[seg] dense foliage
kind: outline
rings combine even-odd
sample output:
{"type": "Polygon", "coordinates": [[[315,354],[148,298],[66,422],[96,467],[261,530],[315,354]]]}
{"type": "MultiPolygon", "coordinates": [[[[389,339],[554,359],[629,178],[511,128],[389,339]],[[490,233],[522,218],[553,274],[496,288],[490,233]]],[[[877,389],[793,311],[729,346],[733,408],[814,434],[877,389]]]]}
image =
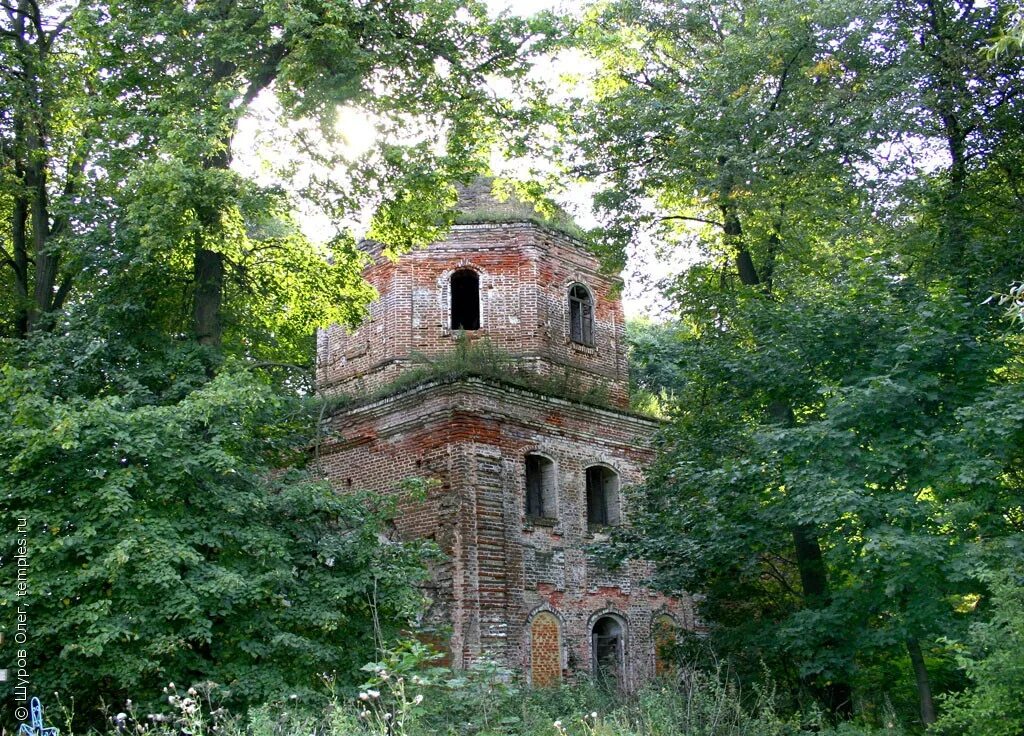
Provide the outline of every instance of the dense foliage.
{"type": "Polygon", "coordinates": [[[988,48],[1011,17],[1003,3],[940,2],[688,3],[623,1],[598,4],[584,16],[574,36],[595,62],[588,93],[560,113],[566,165],[596,182],[603,226],[595,233],[613,264],[644,237],[695,249],[699,262],[666,285],[677,319],[665,325],[636,325],[632,338],[637,383],[671,418],[660,439],[659,462],[633,500],[635,527],[622,535],[614,552],[657,559],[662,586],[702,594],[701,611],[721,655],[733,662],[741,679],[757,682],[765,666],[795,703],[817,700],[833,712],[875,718],[888,698],[907,720],[936,721],[935,691],[956,692],[975,680],[978,692],[946,700],[957,723],[980,723],[983,704],[1016,683],[1015,669],[993,653],[1000,684],[981,682],[978,660],[957,661],[961,645],[1006,616],[989,581],[1021,552],[1024,418],[1020,335],[988,297],[1024,274],[1019,157],[1024,56],[988,48]]]}
{"type": "MultiPolygon", "coordinates": [[[[496,141],[562,163],[558,181],[593,181],[601,225],[591,236],[611,266],[645,240],[694,252],[697,264],[665,283],[675,319],[632,329],[635,383],[666,418],[657,463],[631,503],[633,523],[606,552],[652,558],[664,589],[697,592],[710,640],[744,693],[778,688],[770,709],[752,716],[718,677],[702,680],[708,693],[670,688],[564,728],[579,733],[723,732],[692,714],[729,713],[731,732],[792,733],[815,708],[885,726],[891,712],[945,732],[1017,733],[1022,729],[1020,580],[1024,522],[1024,382],[1019,324],[1024,263],[1024,59],[1019,6],[999,0],[740,0],[733,2],[602,0],[565,22],[488,16],[482,4],[454,0],[147,3],[91,0],[73,5],[8,0],[0,13],[0,354],[2,567],[12,575],[22,537],[29,552],[30,586],[3,590],[5,661],[13,661],[13,610],[28,607],[32,687],[72,694],[91,719],[99,702],[153,703],[168,682],[216,681],[241,707],[291,694],[313,699],[319,672],[351,686],[356,664],[416,614],[417,550],[387,540],[387,506],[335,495],[301,467],[319,424],[306,404],[315,326],[358,321],[372,292],[360,277],[362,257],[344,224],[366,205],[376,208],[371,233],[396,251],[432,240],[452,221],[453,183],[479,173],[496,141]],[[276,112],[274,136],[287,143],[273,187],[240,173],[233,149],[241,120],[262,104],[276,112]],[[527,61],[553,42],[586,59],[570,92],[528,103],[498,93],[510,81],[541,88],[527,61]],[[338,123],[345,105],[364,109],[378,134],[366,152],[351,153],[338,123]],[[327,244],[311,243],[293,214],[300,199],[330,216],[338,231],[327,244]]],[[[524,733],[508,689],[474,676],[452,687],[418,723],[468,732],[460,715],[480,711],[489,730],[524,733]]],[[[334,724],[369,732],[394,726],[336,712],[334,724]]],[[[418,376],[465,370],[473,355],[458,354],[418,376]]]]}
{"type": "MultiPolygon", "coordinates": [[[[811,733],[826,736],[901,736],[905,731],[890,721],[881,729],[846,724],[831,728],[819,714],[789,716],[779,712],[772,689],[743,692],[721,674],[688,673],[667,677],[630,695],[610,692],[587,682],[540,690],[527,688],[509,672],[485,660],[457,672],[431,662],[438,657],[419,643],[407,643],[362,667],[367,678],[357,695],[346,697],[337,691],[325,706],[309,708],[293,702],[265,704],[249,711],[246,717],[221,707],[216,694],[204,686],[188,690],[168,688],[172,709],[155,723],[133,705],[107,719],[110,732],[140,730],[153,736],[185,732],[199,736],[214,734],[262,736],[282,736],[295,733],[315,733],[330,736],[644,736],[687,734],[694,736],[800,736],[811,733]]],[[[55,720],[71,733],[74,724],[55,720]]]]}
{"type": "Polygon", "coordinates": [[[5,538],[4,559],[13,561],[19,539],[26,539],[28,570],[26,590],[6,585],[0,603],[8,611],[27,610],[28,643],[17,645],[11,631],[4,643],[6,657],[24,647],[34,693],[42,686],[72,698],[88,720],[100,705],[133,697],[140,707],[153,707],[168,682],[189,683],[211,680],[226,688],[227,702],[250,703],[294,693],[309,698],[319,687],[318,672],[351,672],[373,654],[375,644],[416,615],[420,600],[413,586],[423,567],[416,547],[386,541],[388,502],[338,494],[302,470],[300,450],[316,418],[249,370],[227,368],[208,381],[201,362],[186,353],[158,367],[173,375],[145,375],[136,361],[124,366],[115,340],[40,337],[21,349],[33,353],[7,365],[0,379],[0,456],[8,495],[4,508],[12,525],[23,519],[24,529],[5,538]],[[113,378],[101,391],[86,391],[82,385],[102,371],[113,378]],[[270,473],[270,468],[287,465],[295,469],[270,473]]]}
{"type": "MultiPolygon", "coordinates": [[[[521,75],[534,26],[518,18],[491,19],[481,3],[438,0],[399,2],[44,2],[13,0],[0,8],[0,352],[2,567],[13,582],[19,548],[28,549],[28,585],[2,591],[4,661],[23,648],[33,694],[60,691],[88,720],[98,717],[97,705],[132,698],[151,705],[169,682],[216,681],[235,705],[324,691],[317,677],[335,671],[344,684],[381,643],[416,616],[420,550],[388,540],[388,503],[359,497],[339,498],[302,467],[320,424],[308,405],[315,327],[358,322],[373,291],[360,277],[364,259],[347,227],[369,205],[378,212],[371,231],[395,252],[435,237],[453,218],[454,183],[478,172],[504,119],[502,100],[487,85],[491,74],[521,75]],[[270,109],[279,143],[275,185],[248,176],[234,163],[241,120],[270,109]],[[348,151],[338,113],[346,105],[361,108],[377,134],[365,152],[348,151]],[[329,216],[337,234],[325,244],[310,242],[293,214],[301,202],[329,216]],[[27,642],[14,641],[17,606],[26,609],[27,642]]],[[[12,680],[0,685],[5,723],[13,722],[12,680]]]]}

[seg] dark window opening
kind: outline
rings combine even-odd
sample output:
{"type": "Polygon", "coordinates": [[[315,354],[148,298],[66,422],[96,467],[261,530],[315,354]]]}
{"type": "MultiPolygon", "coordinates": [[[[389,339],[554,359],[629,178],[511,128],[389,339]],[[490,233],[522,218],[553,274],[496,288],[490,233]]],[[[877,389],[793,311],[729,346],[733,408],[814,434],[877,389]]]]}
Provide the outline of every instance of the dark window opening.
{"type": "Polygon", "coordinates": [[[593,300],[588,290],[581,283],[572,286],[569,293],[570,313],[570,337],[573,342],[593,347],[594,343],[593,331],[594,327],[593,323],[594,317],[593,300]]]}
{"type": "Polygon", "coordinates": [[[587,521],[589,525],[594,526],[614,525],[619,523],[620,516],[619,509],[619,483],[617,474],[610,469],[600,466],[592,466],[586,470],[587,521]]]}
{"type": "Polygon", "coordinates": [[[616,618],[609,616],[603,616],[594,625],[592,635],[592,656],[594,676],[600,683],[616,687],[620,685],[622,681],[624,653],[624,641],[622,625],[616,618]]]}
{"type": "Polygon", "coordinates": [[[455,272],[450,279],[451,301],[451,330],[479,330],[480,324],[479,278],[476,272],[468,269],[455,272]]]}
{"type": "Polygon", "coordinates": [[[553,519],[557,517],[557,496],[555,478],[555,467],[552,461],[542,456],[536,455],[526,455],[526,516],[533,518],[542,518],[553,519]]]}

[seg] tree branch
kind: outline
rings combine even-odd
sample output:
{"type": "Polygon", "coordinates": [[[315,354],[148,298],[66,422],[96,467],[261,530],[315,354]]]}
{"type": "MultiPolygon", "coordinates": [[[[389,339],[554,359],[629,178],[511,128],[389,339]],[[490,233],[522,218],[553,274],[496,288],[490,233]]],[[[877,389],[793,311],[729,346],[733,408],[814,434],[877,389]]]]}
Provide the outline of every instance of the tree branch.
{"type": "Polygon", "coordinates": [[[688,221],[698,222],[722,228],[726,226],[721,222],[693,216],[672,215],[670,216],[666,216],[659,218],[659,221],[681,220],[688,221]]]}

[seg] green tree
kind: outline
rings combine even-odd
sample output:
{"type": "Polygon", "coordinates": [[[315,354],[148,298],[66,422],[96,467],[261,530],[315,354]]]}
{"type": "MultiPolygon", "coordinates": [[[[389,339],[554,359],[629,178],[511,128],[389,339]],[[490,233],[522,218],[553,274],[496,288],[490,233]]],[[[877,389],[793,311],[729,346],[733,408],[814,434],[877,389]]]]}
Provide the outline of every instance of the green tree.
{"type": "Polygon", "coordinates": [[[309,192],[340,221],[365,204],[378,205],[373,233],[398,251],[434,238],[449,224],[454,181],[474,173],[498,129],[503,102],[485,84],[493,74],[519,75],[534,26],[517,18],[489,19],[481,3],[440,0],[365,3],[83,2],[59,18],[56,7],[31,1],[4,3],[0,26],[0,68],[14,80],[0,89],[0,213],[10,225],[0,237],[4,260],[2,369],[3,567],[12,570],[18,519],[27,519],[32,572],[28,595],[3,599],[8,633],[17,604],[28,606],[34,631],[27,649],[34,687],[73,696],[91,720],[102,701],[155,704],[166,681],[214,680],[242,705],[293,693],[311,698],[318,673],[336,670],[342,683],[381,641],[414,616],[420,549],[384,542],[390,501],[340,496],[301,468],[318,429],[317,416],[306,404],[315,327],[358,320],[373,291],[361,279],[362,254],[344,231],[329,245],[315,248],[297,228],[289,187],[262,187],[230,168],[237,124],[260,94],[275,94],[286,121],[304,121],[319,131],[312,162],[333,165],[338,105],[355,104],[375,113],[381,133],[374,147],[338,180],[309,192]]]}
{"type": "MultiPolygon", "coordinates": [[[[19,347],[22,359],[4,366],[0,386],[4,414],[0,458],[4,475],[4,568],[11,572],[19,543],[27,550],[27,587],[21,591],[11,584],[3,593],[5,657],[26,649],[32,691],[70,697],[88,724],[99,716],[98,706],[134,699],[140,708],[157,708],[163,686],[211,681],[223,687],[225,700],[242,706],[297,695],[308,701],[319,693],[318,673],[336,671],[339,683],[349,683],[379,643],[413,620],[421,600],[414,586],[422,572],[421,547],[385,540],[392,500],[339,494],[300,468],[315,420],[309,409],[248,369],[228,365],[211,381],[195,348],[170,350],[158,361],[116,340],[39,335],[19,347]],[[14,612],[21,607],[29,622],[27,643],[14,642],[14,612]]],[[[5,720],[12,721],[11,682],[5,687],[5,720]]]]}
{"type": "Polygon", "coordinates": [[[280,191],[261,189],[231,170],[232,142],[239,121],[261,93],[274,93],[287,120],[313,119],[325,152],[339,136],[334,120],[340,104],[359,105],[377,115],[381,132],[375,151],[349,166],[346,183],[318,193],[334,215],[350,216],[365,203],[378,204],[384,225],[375,230],[400,248],[436,236],[454,199],[451,181],[477,173],[503,104],[486,86],[487,75],[520,73],[522,48],[534,34],[533,26],[514,17],[491,21],[481,4],[433,0],[375,3],[84,3],[55,23],[48,8],[28,1],[7,8],[0,52],[16,83],[9,87],[0,134],[5,146],[3,202],[11,223],[8,257],[10,333],[22,335],[65,305],[77,280],[86,298],[113,273],[150,281],[148,297],[175,304],[162,315],[176,321],[171,332],[189,332],[203,345],[222,346],[226,324],[236,329],[252,351],[254,333],[272,335],[286,347],[299,335],[333,319],[357,317],[367,290],[358,288],[360,266],[351,239],[341,236],[329,251],[315,252],[285,215],[292,208],[280,191]]]}
{"type": "Polygon", "coordinates": [[[573,36],[598,64],[587,97],[562,114],[571,171],[596,179],[603,227],[596,233],[611,261],[620,263],[628,246],[644,235],[701,248],[706,258],[669,286],[680,317],[659,339],[633,342],[643,377],[675,398],[674,419],[662,438],[661,458],[635,505],[637,526],[622,549],[657,559],[665,587],[705,593],[703,609],[721,646],[755,666],[763,658],[786,680],[806,684],[835,712],[850,709],[850,684],[883,681],[883,672],[909,675],[924,723],[935,720],[931,681],[951,676],[950,650],[939,642],[962,631],[972,597],[985,590],[980,540],[1017,533],[1008,511],[1021,503],[1008,472],[1020,458],[1012,452],[979,466],[981,447],[962,444],[966,416],[1020,379],[1013,362],[1014,340],[993,329],[990,311],[974,306],[1017,271],[1020,255],[1012,150],[1021,141],[1014,111],[1020,60],[984,58],[984,45],[1003,19],[1000,6],[947,3],[678,3],[621,1],[595,5],[573,36]],[[887,155],[894,150],[948,160],[930,173],[887,155]]]}

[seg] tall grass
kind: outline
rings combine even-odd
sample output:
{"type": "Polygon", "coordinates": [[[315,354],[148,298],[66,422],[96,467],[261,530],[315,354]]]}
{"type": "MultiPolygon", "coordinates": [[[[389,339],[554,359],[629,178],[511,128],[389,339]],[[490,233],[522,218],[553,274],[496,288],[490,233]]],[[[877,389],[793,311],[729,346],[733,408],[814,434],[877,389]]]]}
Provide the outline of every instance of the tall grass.
{"type": "MultiPolygon", "coordinates": [[[[369,679],[357,694],[334,692],[329,678],[324,679],[328,694],[325,703],[314,707],[289,699],[252,709],[246,714],[231,714],[216,705],[216,686],[196,686],[181,694],[170,687],[167,713],[141,716],[130,709],[110,715],[108,736],[380,736],[798,736],[811,733],[827,736],[898,736],[904,732],[895,726],[879,730],[852,723],[830,726],[818,716],[782,716],[776,711],[774,693],[770,690],[742,694],[723,673],[687,673],[659,681],[633,694],[608,691],[586,681],[551,689],[525,688],[497,665],[484,661],[462,672],[431,665],[433,654],[415,642],[366,667],[369,679]]],[[[66,736],[73,736],[73,724],[64,724],[66,736]]]]}

